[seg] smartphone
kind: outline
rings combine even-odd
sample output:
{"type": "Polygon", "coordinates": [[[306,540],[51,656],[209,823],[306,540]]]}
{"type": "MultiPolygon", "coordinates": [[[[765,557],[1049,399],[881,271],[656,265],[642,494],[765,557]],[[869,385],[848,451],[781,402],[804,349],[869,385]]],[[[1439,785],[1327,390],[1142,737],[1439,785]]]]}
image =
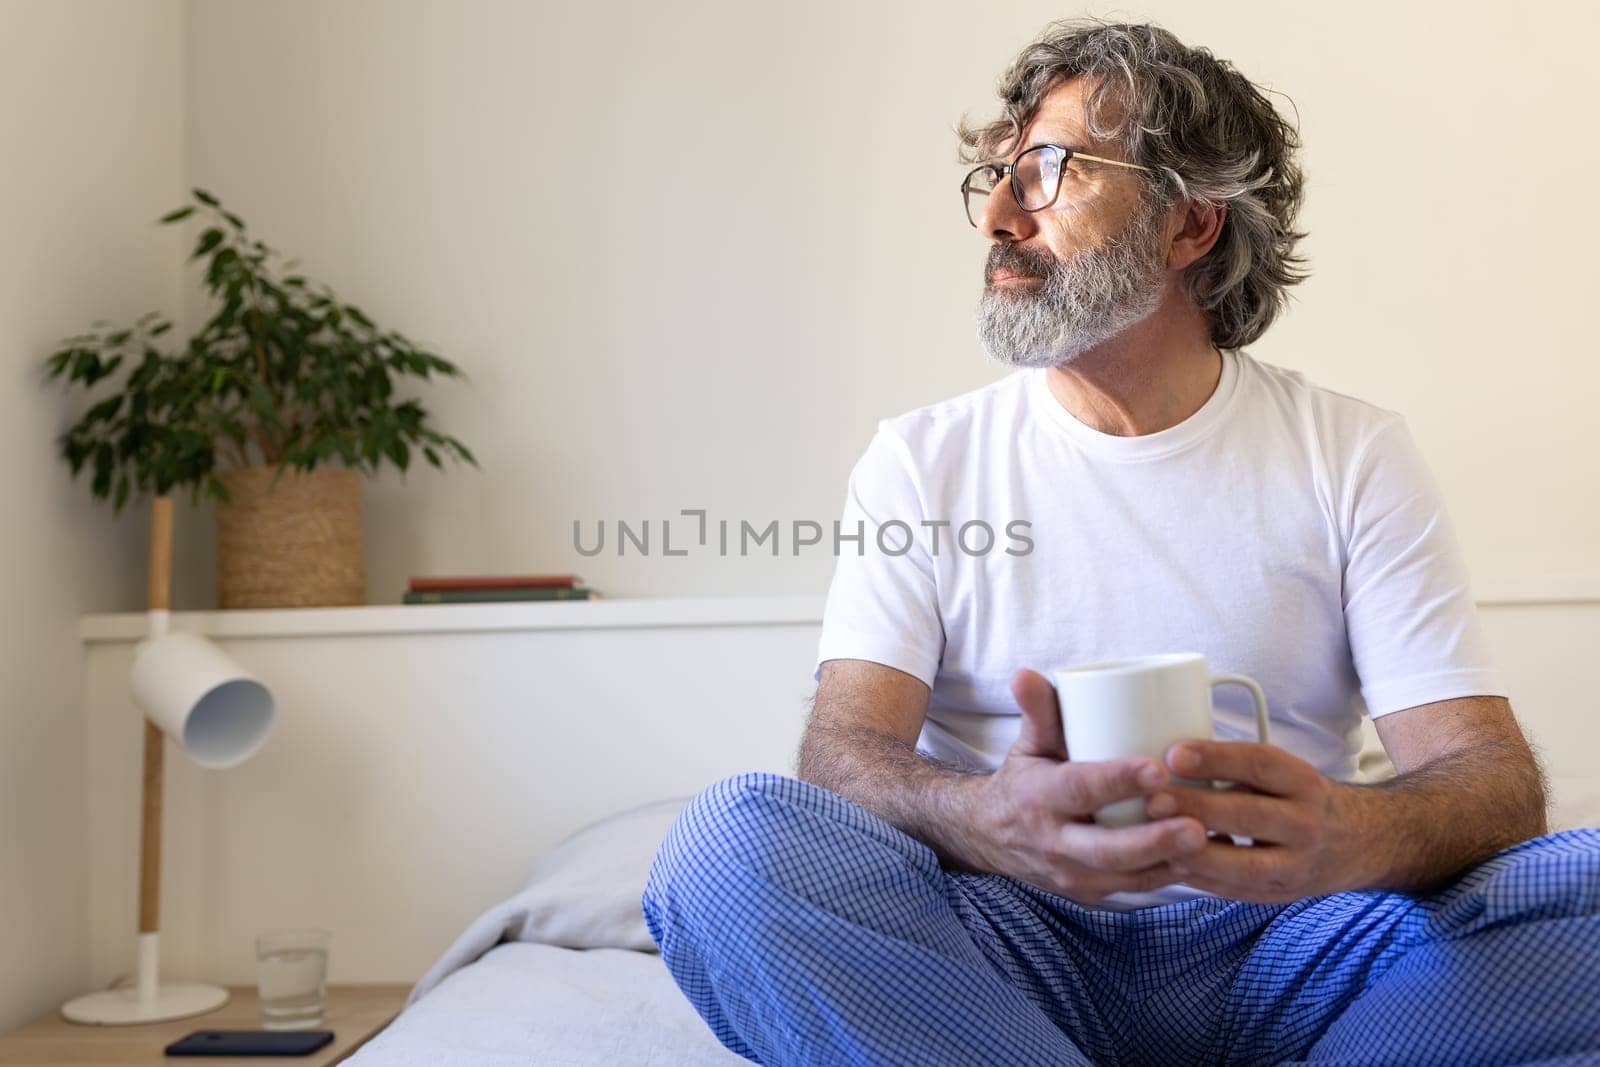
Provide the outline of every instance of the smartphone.
{"type": "Polygon", "coordinates": [[[167,1056],[303,1056],[318,1050],[333,1040],[334,1032],[325,1031],[203,1030],[188,1035],[166,1047],[165,1052],[167,1056]]]}

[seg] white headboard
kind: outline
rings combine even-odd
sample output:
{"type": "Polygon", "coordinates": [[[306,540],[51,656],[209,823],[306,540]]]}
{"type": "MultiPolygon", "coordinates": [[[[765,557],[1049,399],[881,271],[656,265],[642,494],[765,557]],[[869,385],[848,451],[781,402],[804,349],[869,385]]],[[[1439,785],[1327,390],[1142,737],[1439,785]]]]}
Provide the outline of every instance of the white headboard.
{"type": "MultiPolygon", "coordinates": [[[[253,983],[253,936],[273,926],[320,925],[335,931],[329,973],[335,981],[413,981],[474,916],[518,887],[539,855],[592,819],[650,800],[693,793],[717,777],[753,768],[793,773],[819,626],[821,600],[804,597],[368,608],[179,614],[174,627],[209,634],[272,688],[280,705],[276,731],[258,756],[228,771],[202,771],[168,748],[163,889],[163,969],[170,976],[253,983]]],[[[135,921],[140,721],[127,695],[127,679],[143,616],[117,615],[84,619],[88,740],[91,981],[100,985],[131,969],[135,921]]],[[[1600,710],[1586,671],[1600,649],[1600,594],[1545,591],[1483,599],[1491,641],[1512,685],[1513,701],[1558,779],[1592,775],[1588,754],[1600,747],[1600,710]]]]}

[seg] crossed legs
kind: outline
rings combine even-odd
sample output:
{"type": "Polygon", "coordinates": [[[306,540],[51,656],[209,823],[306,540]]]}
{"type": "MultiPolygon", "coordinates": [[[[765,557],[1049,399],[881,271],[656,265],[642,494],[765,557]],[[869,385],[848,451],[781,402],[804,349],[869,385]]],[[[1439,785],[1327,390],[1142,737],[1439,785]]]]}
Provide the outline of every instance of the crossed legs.
{"type": "Polygon", "coordinates": [[[833,792],[792,778],[755,772],[718,781],[689,803],[660,847],[642,902],[647,923],[676,982],[719,1039],[733,1051],[762,1063],[951,1063],[1240,1062],[1518,1062],[1600,1050],[1600,904],[1600,830],[1553,835],[1500,852],[1437,897],[1352,892],[1274,907],[1207,898],[1129,913],[1090,909],[1008,877],[943,871],[929,848],[833,792]]]}

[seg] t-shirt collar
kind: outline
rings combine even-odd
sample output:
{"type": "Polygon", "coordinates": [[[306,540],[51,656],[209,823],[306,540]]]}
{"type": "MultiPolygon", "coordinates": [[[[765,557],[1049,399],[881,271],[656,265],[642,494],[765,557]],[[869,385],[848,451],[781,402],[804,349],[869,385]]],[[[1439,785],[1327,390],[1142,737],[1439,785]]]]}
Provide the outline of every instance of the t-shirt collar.
{"type": "Polygon", "coordinates": [[[1119,436],[1098,431],[1077,419],[1056,398],[1050,389],[1047,377],[1048,369],[1030,369],[1028,386],[1035,408],[1050,425],[1090,452],[1113,460],[1132,461],[1152,459],[1168,455],[1190,446],[1209,434],[1222,422],[1238,388],[1240,354],[1230,350],[1221,350],[1222,367],[1219,381],[1212,394],[1201,407],[1180,423],[1154,433],[1134,436],[1119,436]]]}

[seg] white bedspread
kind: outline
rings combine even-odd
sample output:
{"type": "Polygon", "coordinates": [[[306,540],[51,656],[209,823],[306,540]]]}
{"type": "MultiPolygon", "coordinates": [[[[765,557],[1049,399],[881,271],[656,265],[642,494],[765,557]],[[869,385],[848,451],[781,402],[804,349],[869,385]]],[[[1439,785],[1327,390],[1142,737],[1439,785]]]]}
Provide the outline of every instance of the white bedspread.
{"type": "Polygon", "coordinates": [[[737,1064],[747,1062],[722,1047],[676,987],[658,955],[622,949],[576,950],[529,943],[504,943],[470,965],[447,976],[348,1062],[358,1067],[496,1067],[532,1064],[595,1067],[737,1064]]]}

